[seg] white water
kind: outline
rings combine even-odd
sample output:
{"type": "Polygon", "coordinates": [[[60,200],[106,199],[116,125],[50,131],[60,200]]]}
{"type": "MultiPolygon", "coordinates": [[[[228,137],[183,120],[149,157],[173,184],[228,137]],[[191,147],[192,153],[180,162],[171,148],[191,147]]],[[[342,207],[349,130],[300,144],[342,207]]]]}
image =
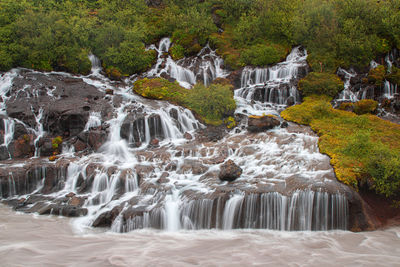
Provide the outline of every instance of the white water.
{"type": "Polygon", "coordinates": [[[208,45],[201,50],[195,58],[186,58],[176,61],[173,60],[170,55],[164,56],[169,51],[171,44],[170,38],[164,38],[160,41],[158,49],[154,45],[149,48],[157,51],[158,55],[158,59],[155,66],[145,74],[148,77],[159,77],[165,74],[174,79],[182,86],[189,89],[200,80],[203,84],[208,85],[215,79],[221,77],[226,77],[229,73],[222,69],[223,60],[216,55],[215,51],[211,50],[208,45]]]}
{"type": "Polygon", "coordinates": [[[245,67],[241,76],[241,88],[235,91],[235,98],[238,106],[236,112],[238,113],[254,115],[271,114],[277,115],[277,109],[276,105],[285,105],[288,99],[292,97],[293,103],[301,101],[296,86],[296,82],[294,82],[298,77],[299,68],[307,66],[306,57],[307,59],[307,53],[300,48],[302,47],[295,47],[287,57],[285,61],[271,67],[265,68],[259,68],[245,67]]]}
{"type": "Polygon", "coordinates": [[[69,219],[56,217],[36,216],[12,212],[9,208],[0,205],[0,251],[1,265],[9,267],[24,266],[91,266],[95,267],[108,266],[270,266],[397,266],[400,261],[400,228],[394,228],[383,231],[356,233],[341,231],[303,232],[287,232],[263,230],[207,231],[165,232],[149,230],[137,231],[121,235],[111,233],[89,232],[84,235],[74,233],[70,226],[69,219]]]}

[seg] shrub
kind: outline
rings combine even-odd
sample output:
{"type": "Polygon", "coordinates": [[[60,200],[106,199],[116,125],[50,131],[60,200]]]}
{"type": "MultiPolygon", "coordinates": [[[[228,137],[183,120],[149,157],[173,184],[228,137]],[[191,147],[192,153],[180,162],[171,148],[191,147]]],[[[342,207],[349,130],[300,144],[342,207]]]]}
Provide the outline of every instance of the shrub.
{"type": "Polygon", "coordinates": [[[277,63],[281,61],[285,57],[286,53],[285,49],[280,46],[273,46],[265,44],[257,44],[243,50],[240,57],[240,61],[245,65],[263,66],[277,63]]]}
{"type": "Polygon", "coordinates": [[[161,78],[150,79],[146,78],[134,82],[133,91],[142,96],[148,98],[166,100],[185,107],[193,111],[205,122],[209,124],[218,125],[222,124],[224,118],[232,115],[236,107],[236,104],[233,97],[233,93],[230,85],[213,84],[207,87],[201,84],[195,85],[193,89],[189,90],[182,87],[176,82],[172,83],[165,79],[161,78]]]}
{"type": "Polygon", "coordinates": [[[169,54],[170,52],[171,57],[175,60],[177,60],[181,59],[185,56],[184,53],[185,49],[180,45],[178,44],[174,44],[170,49],[169,54]]]}
{"type": "Polygon", "coordinates": [[[369,83],[373,83],[378,86],[382,84],[382,83],[385,78],[386,71],[384,66],[383,65],[379,65],[379,66],[375,68],[370,70],[368,76],[368,81],[369,83]]]}
{"type": "Polygon", "coordinates": [[[354,104],[354,112],[359,115],[370,113],[375,113],[378,106],[378,102],[375,101],[370,99],[364,99],[359,101],[354,104]]]}
{"type": "Polygon", "coordinates": [[[63,140],[61,136],[58,136],[52,139],[52,145],[53,149],[57,150],[58,149],[60,144],[62,144],[63,140]]]}
{"type": "Polygon", "coordinates": [[[338,76],[333,74],[323,73],[311,72],[304,78],[299,81],[298,85],[300,90],[304,96],[317,95],[326,95],[331,97],[335,97],[338,93],[342,91],[344,88],[343,82],[341,80],[338,76]]]}
{"type": "Polygon", "coordinates": [[[397,68],[393,66],[391,70],[391,73],[386,76],[386,79],[392,83],[400,85],[400,69],[397,68]]]}

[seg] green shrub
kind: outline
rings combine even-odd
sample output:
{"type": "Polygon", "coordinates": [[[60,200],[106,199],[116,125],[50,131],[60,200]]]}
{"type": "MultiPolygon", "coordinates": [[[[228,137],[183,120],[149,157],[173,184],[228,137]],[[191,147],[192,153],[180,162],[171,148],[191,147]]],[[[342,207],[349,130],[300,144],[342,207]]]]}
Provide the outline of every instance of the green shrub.
{"type": "Polygon", "coordinates": [[[60,144],[62,144],[63,140],[61,136],[58,136],[52,139],[52,145],[53,149],[57,150],[58,149],[60,144]]]}
{"type": "Polygon", "coordinates": [[[184,51],[185,53],[185,49],[182,46],[178,44],[174,44],[170,49],[169,54],[170,52],[171,57],[175,60],[177,60],[181,59],[185,56],[184,51]]]}
{"type": "Polygon", "coordinates": [[[245,65],[264,66],[277,63],[281,61],[285,57],[286,53],[285,49],[279,46],[272,46],[265,44],[256,44],[242,51],[240,57],[240,61],[245,65]]]}
{"type": "Polygon", "coordinates": [[[135,82],[133,88],[134,92],[144,97],[153,99],[166,100],[185,107],[191,110],[201,118],[205,122],[209,124],[218,125],[222,124],[224,118],[232,115],[236,107],[236,104],[233,97],[233,93],[230,85],[213,84],[207,87],[201,84],[195,85],[193,89],[189,90],[182,87],[176,82],[172,83],[165,79],[161,78],[150,79],[146,78],[135,82]]]}
{"type": "Polygon", "coordinates": [[[386,76],[386,79],[392,83],[399,85],[400,85],[400,69],[399,69],[394,66],[393,66],[391,70],[391,73],[386,76]]]}
{"type": "Polygon", "coordinates": [[[304,96],[317,95],[326,95],[332,97],[334,97],[345,88],[342,81],[337,75],[325,73],[311,72],[304,78],[299,81],[298,85],[300,90],[304,96]]]}
{"type": "Polygon", "coordinates": [[[378,106],[378,102],[375,101],[370,99],[366,99],[358,101],[354,105],[354,112],[359,115],[370,113],[375,113],[378,106]]]}
{"type": "Polygon", "coordinates": [[[378,86],[382,84],[385,77],[386,71],[384,66],[383,65],[379,65],[379,66],[375,68],[370,70],[368,76],[368,81],[369,83],[373,83],[378,86]]]}

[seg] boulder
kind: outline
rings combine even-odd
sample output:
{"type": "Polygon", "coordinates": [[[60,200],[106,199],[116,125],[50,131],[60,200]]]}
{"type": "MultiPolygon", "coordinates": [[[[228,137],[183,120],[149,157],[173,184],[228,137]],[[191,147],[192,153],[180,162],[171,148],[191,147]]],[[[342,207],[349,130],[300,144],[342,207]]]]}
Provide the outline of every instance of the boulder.
{"type": "Polygon", "coordinates": [[[264,116],[249,116],[248,119],[248,125],[247,130],[251,132],[260,132],[268,130],[280,125],[280,121],[274,116],[268,115],[264,116]]]}
{"type": "Polygon", "coordinates": [[[233,181],[239,177],[241,176],[243,170],[231,160],[229,160],[222,164],[220,168],[219,179],[223,181],[233,181]]]}

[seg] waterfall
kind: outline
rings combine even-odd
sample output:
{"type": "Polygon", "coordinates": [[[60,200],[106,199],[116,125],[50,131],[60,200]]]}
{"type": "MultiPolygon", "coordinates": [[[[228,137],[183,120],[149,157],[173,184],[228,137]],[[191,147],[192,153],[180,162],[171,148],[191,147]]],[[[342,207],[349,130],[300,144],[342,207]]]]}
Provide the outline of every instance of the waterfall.
{"type": "Polygon", "coordinates": [[[91,129],[92,128],[96,128],[100,126],[101,126],[101,116],[100,112],[91,112],[88,120],[85,126],[84,131],[87,131],[91,129]]]}
{"type": "Polygon", "coordinates": [[[305,73],[300,74],[298,70],[307,68],[306,56],[307,58],[307,52],[299,47],[295,47],[287,57],[286,61],[279,63],[274,66],[266,68],[259,68],[245,67],[242,72],[241,77],[241,88],[235,91],[235,98],[238,103],[237,113],[248,113],[254,115],[261,115],[265,110],[268,103],[282,105],[286,105],[290,100],[293,104],[300,100],[299,94],[296,88],[296,84],[295,80],[301,78],[305,73]],[[252,101],[256,101],[256,104],[251,104],[252,101]]]}
{"type": "Polygon", "coordinates": [[[99,76],[101,71],[102,71],[101,63],[100,59],[95,56],[96,55],[91,54],[90,53],[88,57],[92,65],[91,70],[91,75],[98,76],[99,76]]]}
{"type": "Polygon", "coordinates": [[[344,76],[344,90],[340,93],[336,100],[338,102],[342,102],[347,101],[356,102],[359,100],[357,96],[354,92],[351,91],[351,83],[350,85],[351,78],[355,77],[356,73],[353,70],[347,71],[341,68],[339,68],[337,72],[337,74],[343,74],[344,76]]]}
{"type": "Polygon", "coordinates": [[[398,93],[398,88],[397,90],[398,85],[397,84],[393,84],[386,80],[385,79],[384,87],[384,91],[383,96],[386,98],[390,99],[394,97],[396,93],[397,95],[398,93]]]}
{"type": "Polygon", "coordinates": [[[170,38],[163,38],[160,42],[158,48],[154,46],[149,47],[149,49],[153,49],[157,51],[158,57],[156,65],[144,75],[148,77],[163,77],[165,75],[177,81],[182,86],[189,89],[199,80],[203,82],[207,87],[214,79],[226,77],[229,73],[222,69],[223,61],[208,45],[201,50],[195,57],[182,59],[175,61],[168,55],[165,54],[170,50],[171,42],[170,38]]]}

